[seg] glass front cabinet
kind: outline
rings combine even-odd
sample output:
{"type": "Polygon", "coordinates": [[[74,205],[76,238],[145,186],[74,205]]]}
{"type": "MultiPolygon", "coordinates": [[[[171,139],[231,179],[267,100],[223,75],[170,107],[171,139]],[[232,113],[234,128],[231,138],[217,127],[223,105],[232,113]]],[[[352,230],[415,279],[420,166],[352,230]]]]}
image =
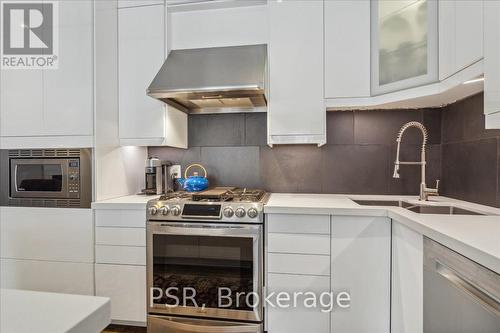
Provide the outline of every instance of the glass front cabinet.
{"type": "Polygon", "coordinates": [[[379,0],[371,2],[371,72],[371,95],[377,95],[436,82],[438,77],[438,9],[437,1],[429,0],[379,0]]]}

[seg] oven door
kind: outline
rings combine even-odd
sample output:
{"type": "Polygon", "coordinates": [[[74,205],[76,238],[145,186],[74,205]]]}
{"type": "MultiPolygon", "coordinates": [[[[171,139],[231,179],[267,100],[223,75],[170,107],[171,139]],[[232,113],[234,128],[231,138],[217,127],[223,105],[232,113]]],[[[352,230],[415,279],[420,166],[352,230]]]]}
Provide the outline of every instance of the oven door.
{"type": "Polygon", "coordinates": [[[262,225],[243,225],[212,223],[193,223],[147,222],[147,267],[148,293],[148,313],[183,315],[199,317],[262,322],[262,294],[263,264],[262,225]]]}
{"type": "Polygon", "coordinates": [[[263,333],[263,324],[259,323],[246,323],[226,321],[211,320],[175,317],[162,316],[148,315],[147,330],[148,333],[163,333],[167,332],[172,333],[263,333]]]}
{"type": "Polygon", "coordinates": [[[10,159],[10,196],[13,198],[68,198],[68,166],[67,159],[14,159],[10,159]]]}

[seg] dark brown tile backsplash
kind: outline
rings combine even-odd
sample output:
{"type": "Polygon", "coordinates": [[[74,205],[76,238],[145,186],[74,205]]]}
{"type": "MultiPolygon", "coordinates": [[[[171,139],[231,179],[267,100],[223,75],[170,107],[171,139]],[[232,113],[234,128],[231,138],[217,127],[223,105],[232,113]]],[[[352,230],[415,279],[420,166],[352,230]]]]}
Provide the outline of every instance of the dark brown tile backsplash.
{"type": "MultiPolygon", "coordinates": [[[[211,184],[250,187],[260,187],[273,192],[371,194],[418,194],[421,169],[417,166],[402,166],[400,170],[401,179],[393,179],[392,174],[396,151],[395,139],[400,126],[409,121],[419,121],[424,123],[429,132],[429,142],[427,152],[427,184],[434,187],[436,179],[441,179],[441,194],[498,207],[500,196],[498,188],[500,130],[484,130],[483,95],[479,94],[440,109],[399,110],[382,110],[327,112],[327,144],[321,148],[311,145],[286,145],[269,148],[266,144],[267,122],[266,113],[203,115],[189,115],[189,150],[160,147],[149,147],[149,155],[180,163],[184,168],[191,163],[199,162],[207,167],[211,184]]],[[[421,135],[418,130],[409,129],[403,140],[401,155],[402,160],[420,160],[421,135]]]]}

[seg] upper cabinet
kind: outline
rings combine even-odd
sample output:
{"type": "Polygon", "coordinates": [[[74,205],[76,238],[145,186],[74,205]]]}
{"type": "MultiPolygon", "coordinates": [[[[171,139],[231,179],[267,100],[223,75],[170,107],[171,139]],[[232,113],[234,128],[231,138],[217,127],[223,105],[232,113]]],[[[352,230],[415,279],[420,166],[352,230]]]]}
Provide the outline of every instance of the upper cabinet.
{"type": "Polygon", "coordinates": [[[14,148],[91,147],[93,142],[93,1],[58,1],[58,24],[53,26],[58,36],[58,67],[54,69],[1,69],[0,74],[0,132],[3,149],[14,148]]]}
{"type": "Polygon", "coordinates": [[[439,1],[439,79],[442,80],[483,59],[483,13],[484,3],[480,0],[462,0],[460,1],[439,1]]]}
{"type": "MultiPolygon", "coordinates": [[[[141,146],[158,145],[169,145],[186,148],[187,144],[187,115],[169,107],[163,103],[146,95],[146,90],[162,65],[167,55],[167,34],[166,30],[167,17],[166,8],[164,3],[152,5],[118,8],[118,59],[119,69],[118,73],[119,81],[119,128],[120,144],[125,145],[137,145],[141,146]],[[166,131],[166,128],[177,128],[179,131],[166,131]]],[[[121,0],[121,4],[127,3],[121,0]]]]}
{"type": "Polygon", "coordinates": [[[366,97],[370,96],[370,0],[341,0],[339,1],[325,1],[324,7],[325,27],[325,98],[335,98],[366,97]]]}
{"type": "Polygon", "coordinates": [[[484,4],[484,102],[485,126],[487,129],[496,128],[500,128],[500,1],[485,1],[484,4]]]}
{"type": "Polygon", "coordinates": [[[418,86],[437,81],[438,77],[438,9],[437,1],[423,0],[408,0],[402,1],[384,0],[372,1],[371,16],[372,56],[372,95],[376,95],[418,86]]]}
{"type": "Polygon", "coordinates": [[[270,84],[268,106],[268,144],[278,144],[307,143],[320,145],[326,143],[326,111],[324,103],[324,74],[323,47],[324,43],[323,8],[323,0],[300,1],[287,0],[283,1],[269,1],[269,62],[270,84]]]}

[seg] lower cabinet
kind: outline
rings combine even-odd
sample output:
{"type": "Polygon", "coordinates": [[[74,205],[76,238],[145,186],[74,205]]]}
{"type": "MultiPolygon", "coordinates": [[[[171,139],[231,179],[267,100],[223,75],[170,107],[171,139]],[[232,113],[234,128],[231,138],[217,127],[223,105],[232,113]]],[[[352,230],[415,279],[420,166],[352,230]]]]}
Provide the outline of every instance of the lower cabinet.
{"type": "Polygon", "coordinates": [[[0,287],[7,288],[52,292],[90,295],[94,294],[94,271],[92,211],[88,209],[24,207],[0,207],[0,287]]]}
{"type": "Polygon", "coordinates": [[[392,230],[392,266],[391,323],[392,331],[396,333],[423,333],[423,236],[394,220],[392,230]]]}
{"type": "Polygon", "coordinates": [[[351,306],[347,309],[336,309],[332,312],[331,321],[332,332],[353,333],[363,333],[390,332],[390,304],[391,238],[391,219],[384,217],[338,216],[332,216],[332,249],[331,253],[332,259],[332,289],[335,294],[345,291],[350,294],[351,306]]]}
{"type": "Polygon", "coordinates": [[[275,214],[268,214],[266,222],[267,261],[266,276],[266,289],[272,304],[266,304],[267,322],[267,332],[272,333],[300,333],[304,332],[325,333],[386,333],[390,333],[391,285],[391,219],[383,217],[275,214]],[[283,291],[294,299],[294,293],[299,293],[298,302],[284,302],[292,306],[279,306],[276,295],[283,291]],[[305,306],[303,293],[311,292],[316,295],[317,306],[311,307],[305,306]],[[350,301],[337,302],[337,295],[344,292],[350,295],[350,301]]]}
{"type": "Polygon", "coordinates": [[[1,288],[30,290],[48,292],[89,295],[94,295],[94,265],[91,263],[79,263],[47,261],[8,259],[0,259],[0,274],[1,288]]]}
{"type": "Polygon", "coordinates": [[[114,323],[145,326],[147,317],[146,298],[147,287],[146,282],[146,210],[145,206],[141,209],[95,209],[95,292],[97,296],[109,297],[111,301],[111,318],[114,323]]]}
{"type": "Polygon", "coordinates": [[[133,323],[137,323],[141,324],[146,322],[146,266],[121,265],[95,264],[96,296],[103,296],[111,298],[111,319],[116,322],[133,323]]]}

